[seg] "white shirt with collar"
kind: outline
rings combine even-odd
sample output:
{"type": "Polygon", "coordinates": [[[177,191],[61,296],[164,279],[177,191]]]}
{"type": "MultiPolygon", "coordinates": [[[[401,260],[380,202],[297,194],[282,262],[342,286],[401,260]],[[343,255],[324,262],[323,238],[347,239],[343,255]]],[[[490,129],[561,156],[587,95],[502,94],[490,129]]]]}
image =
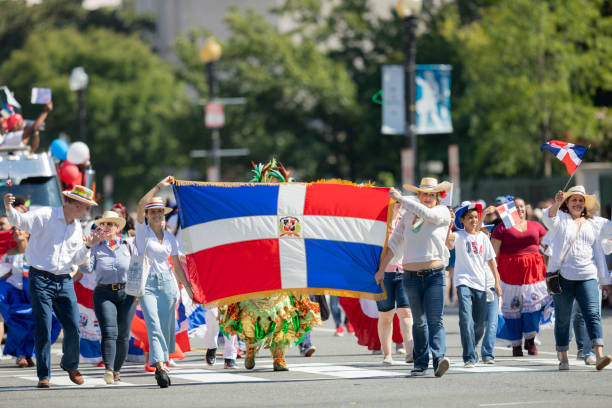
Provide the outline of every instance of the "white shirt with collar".
{"type": "Polygon", "coordinates": [[[26,251],[26,256],[29,266],[58,275],[71,273],[73,264],[79,265],[87,261],[91,251],[84,245],[82,229],[80,221],[75,219],[71,224],[66,224],[63,207],[45,207],[25,213],[21,213],[12,207],[7,210],[7,216],[10,223],[24,231],[31,234],[26,251]]]}

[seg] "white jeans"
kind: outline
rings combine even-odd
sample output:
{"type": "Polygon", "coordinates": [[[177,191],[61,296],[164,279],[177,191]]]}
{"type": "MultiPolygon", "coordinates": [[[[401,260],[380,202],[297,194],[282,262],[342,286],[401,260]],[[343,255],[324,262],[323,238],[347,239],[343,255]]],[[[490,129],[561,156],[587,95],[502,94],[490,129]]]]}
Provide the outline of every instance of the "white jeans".
{"type": "MultiPolygon", "coordinates": [[[[206,309],[206,314],[205,318],[207,327],[204,339],[205,347],[208,349],[218,348],[218,337],[220,329],[218,319],[218,308],[212,308],[210,309],[206,309]]],[[[229,336],[229,338],[225,337],[223,359],[236,359],[237,355],[236,346],[236,335],[229,336]]]]}

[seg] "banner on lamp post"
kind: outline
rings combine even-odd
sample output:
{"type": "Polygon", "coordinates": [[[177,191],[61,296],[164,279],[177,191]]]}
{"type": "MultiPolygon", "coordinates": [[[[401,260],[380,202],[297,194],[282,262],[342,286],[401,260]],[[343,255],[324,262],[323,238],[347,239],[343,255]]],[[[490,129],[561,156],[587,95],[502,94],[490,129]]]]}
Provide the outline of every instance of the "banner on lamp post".
{"type": "Polygon", "coordinates": [[[382,125],[381,130],[382,134],[404,134],[405,130],[405,112],[404,69],[402,65],[384,65],[382,69],[382,125]]]}
{"type": "MultiPolygon", "coordinates": [[[[450,74],[452,69],[451,65],[440,65],[418,64],[415,76],[416,108],[416,134],[436,134],[453,133],[453,128],[450,113],[450,87],[451,81],[450,74]]],[[[405,98],[405,73],[403,65],[382,65],[382,122],[381,133],[390,135],[397,134],[405,134],[406,119],[405,98]]]]}
{"type": "Polygon", "coordinates": [[[420,65],[417,65],[415,80],[416,82],[416,112],[417,134],[437,134],[452,133],[453,130],[450,113],[450,86],[451,80],[450,75],[452,67],[449,65],[420,65]]]}

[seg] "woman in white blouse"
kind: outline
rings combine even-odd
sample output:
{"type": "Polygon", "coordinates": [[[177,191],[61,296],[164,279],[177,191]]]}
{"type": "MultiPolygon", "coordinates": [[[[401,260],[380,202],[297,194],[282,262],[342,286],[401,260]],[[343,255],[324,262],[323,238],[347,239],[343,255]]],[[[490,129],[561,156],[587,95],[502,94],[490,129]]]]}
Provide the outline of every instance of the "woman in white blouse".
{"type": "Polygon", "coordinates": [[[178,257],[178,245],[174,236],[164,228],[164,215],[172,210],[165,206],[161,197],[153,197],[160,189],[171,185],[173,178],[169,176],[161,181],[141,198],[138,205],[135,242],[139,254],[144,252],[150,264],[150,272],[146,283],[144,296],[138,297],[142,309],[147,330],[149,345],[149,365],[156,368],[155,377],[159,387],[165,388],[169,386],[170,382],[164,362],[168,362],[170,353],[175,352],[175,333],[176,317],[175,306],[178,296],[176,278],[183,284],[189,296],[193,298],[191,283],[187,279],[178,257]],[[174,267],[175,277],[168,261],[171,256],[174,267]]]}
{"type": "Polygon", "coordinates": [[[570,337],[571,310],[575,298],[582,311],[591,343],[596,355],[596,369],[601,370],[612,361],[612,356],[603,355],[603,337],[599,306],[599,293],[598,278],[601,285],[610,285],[610,277],[604,261],[601,239],[612,237],[612,222],[596,223],[590,213],[597,204],[594,195],[587,195],[583,185],[570,188],[566,194],[559,190],[555,197],[555,204],[544,212],[543,222],[550,230],[551,237],[548,271],[560,271],[560,285],[562,292],[553,296],[555,308],[555,340],[560,362],[559,370],[569,370],[568,357],[567,353],[570,337]]]}
{"type": "Polygon", "coordinates": [[[420,376],[425,375],[429,362],[429,352],[432,351],[434,375],[440,377],[449,369],[450,361],[445,356],[446,349],[443,319],[445,280],[445,270],[449,257],[449,252],[445,244],[451,221],[451,212],[447,207],[440,205],[440,198],[448,192],[451,186],[448,182],[439,183],[433,178],[423,178],[419,186],[404,186],[404,188],[417,193],[416,197],[404,197],[395,189],[390,190],[390,197],[401,204],[406,211],[391,235],[386,253],[375,276],[377,282],[381,283],[384,278],[384,272],[388,264],[394,259],[403,257],[404,285],[413,314],[413,352],[414,366],[411,376],[420,376]]]}

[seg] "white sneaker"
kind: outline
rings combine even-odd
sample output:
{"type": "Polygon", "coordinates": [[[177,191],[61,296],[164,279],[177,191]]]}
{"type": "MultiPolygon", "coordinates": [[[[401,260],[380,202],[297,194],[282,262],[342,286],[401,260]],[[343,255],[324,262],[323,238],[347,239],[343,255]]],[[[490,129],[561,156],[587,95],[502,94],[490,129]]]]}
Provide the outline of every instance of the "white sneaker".
{"type": "Polygon", "coordinates": [[[483,363],[489,365],[493,365],[495,364],[495,360],[493,359],[490,359],[483,361],[483,363]]]}
{"type": "Polygon", "coordinates": [[[169,359],[168,364],[169,367],[177,367],[178,365],[174,359],[169,359]]]}
{"type": "Polygon", "coordinates": [[[406,354],[406,350],[403,345],[404,344],[397,343],[396,346],[396,353],[401,354],[406,354]]]}
{"type": "Polygon", "coordinates": [[[466,368],[470,369],[475,367],[473,363],[469,362],[468,362],[464,364],[464,368],[466,368]]]}
{"type": "Polygon", "coordinates": [[[393,360],[391,355],[388,355],[384,357],[383,361],[383,365],[393,365],[393,360]]]}
{"type": "Polygon", "coordinates": [[[595,355],[591,354],[586,357],[585,362],[586,365],[596,365],[597,360],[595,355]]]}
{"type": "Polygon", "coordinates": [[[112,370],[105,370],[104,376],[103,378],[106,384],[114,384],[114,375],[112,370]]]}

